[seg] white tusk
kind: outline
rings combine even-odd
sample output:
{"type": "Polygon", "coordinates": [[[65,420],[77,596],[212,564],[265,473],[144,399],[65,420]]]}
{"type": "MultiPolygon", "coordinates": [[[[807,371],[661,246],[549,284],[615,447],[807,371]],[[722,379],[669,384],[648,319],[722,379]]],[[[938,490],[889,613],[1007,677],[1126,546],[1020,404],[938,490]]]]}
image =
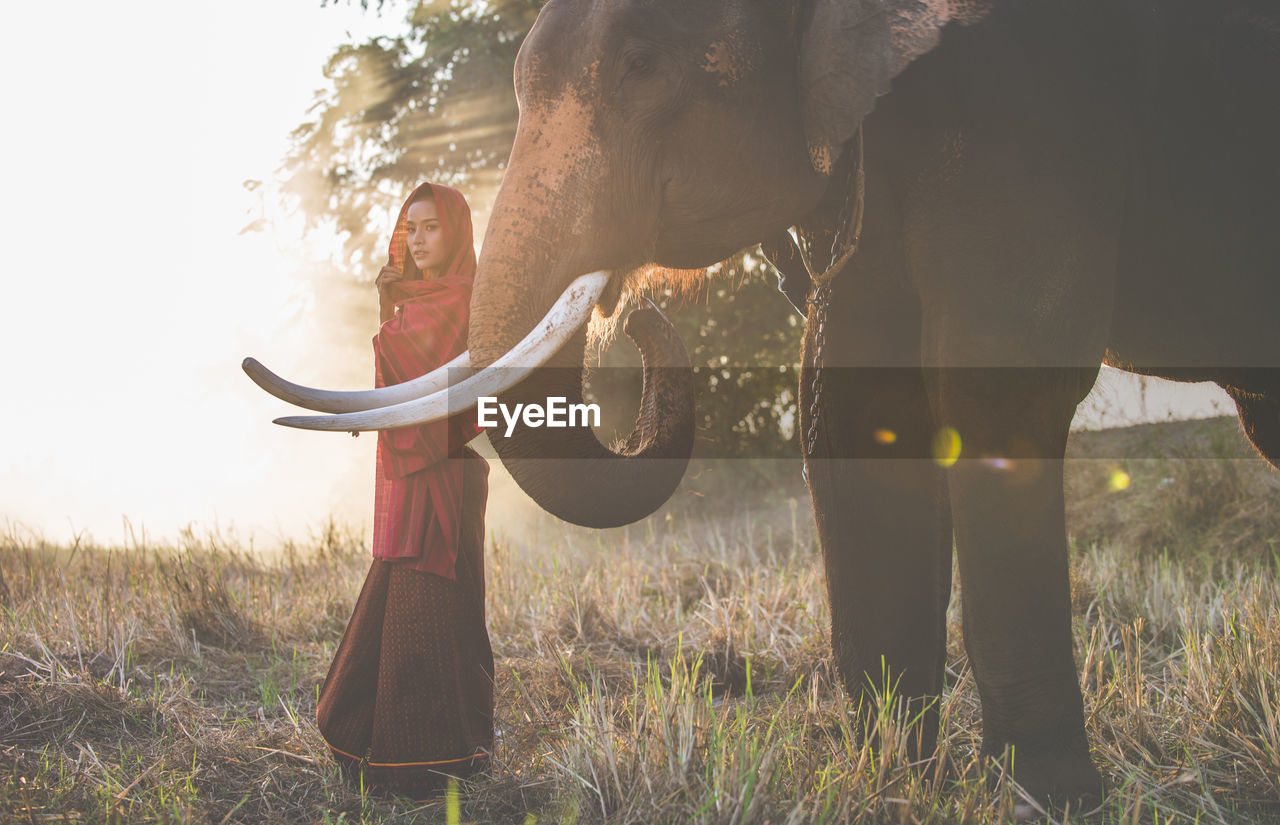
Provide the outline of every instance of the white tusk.
{"type": "Polygon", "coordinates": [[[307,409],[336,413],[352,412],[380,408],[425,396],[449,386],[451,377],[459,381],[471,374],[469,351],[465,352],[448,363],[427,374],[399,384],[369,390],[353,391],[329,391],[307,387],[287,381],[268,369],[251,356],[243,360],[242,368],[254,382],[273,396],[307,409]]]}
{"type": "Polygon", "coordinates": [[[547,314],[521,342],[483,370],[463,381],[424,397],[382,408],[327,416],[293,416],[274,419],[276,424],[303,429],[351,432],[388,429],[426,423],[447,418],[472,408],[481,396],[494,396],[517,384],[533,370],[551,358],[588,318],[609,278],[608,272],[595,272],[578,278],[567,288],[547,314]]]}

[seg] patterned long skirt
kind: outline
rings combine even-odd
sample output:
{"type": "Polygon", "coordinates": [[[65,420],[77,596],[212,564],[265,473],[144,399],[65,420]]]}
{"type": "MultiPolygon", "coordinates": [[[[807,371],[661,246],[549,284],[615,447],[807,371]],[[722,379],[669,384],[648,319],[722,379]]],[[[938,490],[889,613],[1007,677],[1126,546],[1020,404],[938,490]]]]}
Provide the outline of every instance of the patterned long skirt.
{"type": "Polygon", "coordinates": [[[464,507],[454,581],[416,570],[406,564],[374,560],[320,693],[316,724],[338,763],[355,774],[363,770],[367,787],[420,800],[440,793],[450,776],[465,777],[486,765],[493,741],[493,660],[484,617],[484,511],[487,494],[487,466],[481,461],[468,461],[464,478],[464,507]]]}

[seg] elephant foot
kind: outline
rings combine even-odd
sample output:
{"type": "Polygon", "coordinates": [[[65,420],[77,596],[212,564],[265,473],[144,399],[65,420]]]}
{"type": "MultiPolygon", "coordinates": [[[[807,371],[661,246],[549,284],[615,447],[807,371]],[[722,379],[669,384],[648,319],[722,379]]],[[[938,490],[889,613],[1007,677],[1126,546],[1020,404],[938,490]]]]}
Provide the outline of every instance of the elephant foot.
{"type": "Polygon", "coordinates": [[[1104,794],[1101,777],[1087,753],[1059,745],[1043,748],[1015,748],[1006,752],[1000,762],[1000,779],[1011,778],[1018,785],[1020,799],[1015,808],[1018,822],[1039,822],[1047,813],[1056,817],[1064,813],[1081,814],[1093,810],[1103,804],[1104,794]]]}
{"type": "Polygon", "coordinates": [[[858,720],[859,734],[873,752],[878,753],[884,748],[901,752],[906,761],[921,768],[923,773],[933,772],[938,754],[940,716],[937,697],[897,698],[890,709],[882,706],[883,698],[873,697],[868,690],[854,712],[858,720]]]}

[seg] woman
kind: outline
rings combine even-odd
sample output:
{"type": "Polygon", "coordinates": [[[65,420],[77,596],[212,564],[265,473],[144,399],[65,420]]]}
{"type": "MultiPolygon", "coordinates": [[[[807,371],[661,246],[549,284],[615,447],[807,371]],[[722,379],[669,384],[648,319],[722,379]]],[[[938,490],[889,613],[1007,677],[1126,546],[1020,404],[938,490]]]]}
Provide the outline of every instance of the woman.
{"type": "MultiPolygon", "coordinates": [[[[473,412],[430,424],[380,432],[378,440],[372,565],[320,693],[316,723],[335,758],[344,768],[364,771],[366,785],[421,800],[443,788],[449,776],[465,776],[484,766],[492,745],[493,661],[484,618],[484,510],[487,493],[488,463],[465,444],[479,433],[473,412]]],[[[449,187],[424,183],[412,192],[400,211],[389,249],[389,262],[378,278],[382,323],[374,342],[377,386],[407,381],[446,363],[465,350],[468,308],[476,266],[470,210],[461,194],[449,187]]]]}

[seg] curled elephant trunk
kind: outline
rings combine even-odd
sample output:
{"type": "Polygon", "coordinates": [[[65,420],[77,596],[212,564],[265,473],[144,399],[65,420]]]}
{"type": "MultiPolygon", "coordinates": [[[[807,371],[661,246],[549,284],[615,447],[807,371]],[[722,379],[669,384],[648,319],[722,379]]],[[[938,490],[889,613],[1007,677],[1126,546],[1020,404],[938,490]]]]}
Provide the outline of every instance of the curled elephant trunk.
{"type": "MultiPolygon", "coordinates": [[[[482,370],[496,362],[536,325],[541,314],[580,273],[606,269],[614,273],[597,304],[607,308],[616,297],[621,274],[613,269],[634,255],[615,229],[603,231],[600,226],[616,227],[602,183],[608,176],[598,152],[587,137],[592,127],[583,104],[571,96],[554,103],[523,101],[519,129],[505,179],[495,201],[479,261],[471,305],[468,338],[473,367],[482,370]],[[552,134],[565,138],[572,146],[547,141],[552,134]]],[[[629,315],[623,328],[636,343],[643,359],[643,385],[640,409],[631,433],[609,448],[599,442],[590,427],[538,427],[522,419],[506,434],[506,427],[489,430],[490,440],[503,463],[525,493],[551,514],[576,524],[598,528],[619,526],[647,517],[669,498],[683,477],[692,449],[694,426],[694,389],[689,355],[669,321],[655,308],[640,308],[629,315]]],[[[552,358],[497,398],[509,411],[517,404],[547,405],[550,398],[565,399],[569,408],[582,403],[586,330],[585,323],[552,358]]]]}
{"type": "MultiPolygon", "coordinates": [[[[554,516],[582,526],[600,528],[620,526],[646,517],[668,500],[683,477],[692,449],[694,426],[694,393],[689,356],[670,322],[655,308],[641,308],[630,313],[623,328],[641,351],[643,362],[643,385],[639,411],[631,433],[607,449],[588,427],[532,427],[518,421],[509,437],[490,429],[490,439],[504,464],[523,491],[554,516]]],[[[555,367],[539,370],[500,398],[501,404],[545,404],[548,398],[563,397],[569,406],[582,403],[583,360],[586,333],[584,328],[561,350],[562,357],[576,361],[577,367],[555,367]]]]}

